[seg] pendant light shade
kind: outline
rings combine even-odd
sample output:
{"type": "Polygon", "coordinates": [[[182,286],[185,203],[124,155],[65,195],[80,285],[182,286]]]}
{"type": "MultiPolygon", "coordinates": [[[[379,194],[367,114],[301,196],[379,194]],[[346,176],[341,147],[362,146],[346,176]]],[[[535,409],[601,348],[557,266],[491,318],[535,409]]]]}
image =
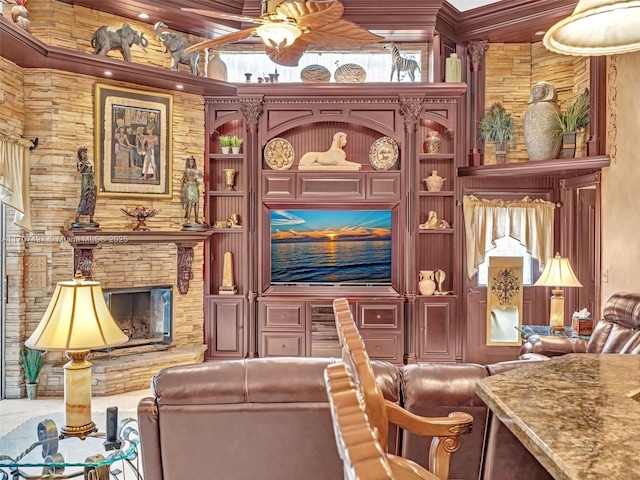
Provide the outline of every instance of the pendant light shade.
{"type": "Polygon", "coordinates": [[[571,16],[558,22],[547,31],[543,39],[543,44],[551,51],[562,54],[580,56],[592,56],[620,54],[640,50],[640,0],[615,1],[611,0],[580,0],[571,16]]]}

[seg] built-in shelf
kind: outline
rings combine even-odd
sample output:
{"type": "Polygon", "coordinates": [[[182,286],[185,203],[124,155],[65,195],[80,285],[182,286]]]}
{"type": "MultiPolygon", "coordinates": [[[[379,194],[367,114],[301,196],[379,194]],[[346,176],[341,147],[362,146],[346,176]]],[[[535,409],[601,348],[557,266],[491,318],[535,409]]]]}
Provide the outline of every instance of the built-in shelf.
{"type": "Polygon", "coordinates": [[[418,232],[420,234],[447,234],[452,235],[454,230],[453,228],[449,228],[437,229],[433,228],[435,229],[419,229],[418,232]]]}
{"type": "Polygon", "coordinates": [[[454,154],[452,153],[448,153],[450,154],[445,153],[429,154],[423,153],[418,155],[421,160],[432,159],[454,160],[454,154]]]}
{"type": "Polygon", "coordinates": [[[583,175],[600,171],[601,169],[610,165],[610,156],[592,156],[587,157],[564,159],[559,159],[490,165],[486,165],[470,167],[461,167],[457,169],[457,177],[475,176],[476,177],[509,176],[540,175],[564,177],[583,175]]]}
{"type": "Polygon", "coordinates": [[[209,191],[208,194],[211,197],[242,197],[244,196],[244,192],[240,191],[219,190],[215,190],[213,191],[209,191]]]}
{"type": "Polygon", "coordinates": [[[426,191],[422,191],[418,194],[421,196],[428,197],[450,197],[454,195],[454,191],[446,191],[434,192],[426,191]]]}
{"type": "Polygon", "coordinates": [[[148,66],[105,56],[47,45],[29,33],[13,25],[9,19],[0,15],[0,56],[23,68],[46,68],[114,80],[123,81],[143,86],[159,88],[165,90],[182,92],[199,95],[234,95],[236,91],[235,85],[201,76],[157,67],[148,66]],[[108,77],[106,71],[111,72],[108,77]]]}

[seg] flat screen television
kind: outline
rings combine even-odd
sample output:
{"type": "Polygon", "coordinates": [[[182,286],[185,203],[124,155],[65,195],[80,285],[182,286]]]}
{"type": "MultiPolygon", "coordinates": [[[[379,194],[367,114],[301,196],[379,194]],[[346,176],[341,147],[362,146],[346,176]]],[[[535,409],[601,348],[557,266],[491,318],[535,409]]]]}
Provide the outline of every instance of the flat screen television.
{"type": "Polygon", "coordinates": [[[269,209],[270,239],[270,284],[295,286],[310,285],[388,286],[392,283],[392,257],[393,213],[391,209],[318,209],[307,208],[303,209],[269,209]]]}

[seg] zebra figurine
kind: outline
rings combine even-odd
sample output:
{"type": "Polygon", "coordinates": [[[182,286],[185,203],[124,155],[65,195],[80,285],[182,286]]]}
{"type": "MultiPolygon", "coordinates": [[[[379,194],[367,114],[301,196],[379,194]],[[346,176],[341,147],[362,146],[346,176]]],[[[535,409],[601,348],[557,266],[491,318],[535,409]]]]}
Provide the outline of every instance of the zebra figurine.
{"type": "Polygon", "coordinates": [[[391,51],[392,57],[392,65],[390,81],[393,81],[393,75],[397,70],[397,78],[400,83],[400,71],[407,71],[411,81],[414,82],[415,78],[415,70],[421,71],[418,64],[415,60],[407,58],[401,56],[398,49],[393,42],[383,45],[383,49],[391,51]]]}

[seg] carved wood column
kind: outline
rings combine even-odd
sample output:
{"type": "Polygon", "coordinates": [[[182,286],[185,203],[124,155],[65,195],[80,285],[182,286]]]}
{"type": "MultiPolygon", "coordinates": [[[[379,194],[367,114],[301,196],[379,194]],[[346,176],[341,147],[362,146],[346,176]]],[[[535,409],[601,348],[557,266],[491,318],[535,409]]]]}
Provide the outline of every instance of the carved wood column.
{"type": "Polygon", "coordinates": [[[417,278],[415,244],[416,226],[418,222],[418,215],[416,211],[417,201],[417,181],[419,183],[417,130],[419,122],[419,117],[423,109],[422,99],[416,98],[400,98],[400,112],[403,118],[405,137],[404,147],[405,155],[404,161],[405,179],[405,214],[403,228],[404,232],[403,247],[401,254],[404,258],[404,294],[406,299],[405,310],[405,343],[407,348],[404,354],[404,360],[408,363],[413,363],[417,361],[416,353],[418,337],[418,324],[417,320],[418,314],[416,307],[416,294],[417,278]]]}
{"type": "Polygon", "coordinates": [[[484,64],[485,54],[489,47],[488,41],[470,41],[467,45],[467,53],[470,59],[469,64],[470,71],[466,77],[469,78],[468,117],[469,121],[468,130],[469,134],[468,145],[471,147],[468,155],[468,162],[469,166],[479,166],[482,162],[482,157],[481,142],[479,136],[479,123],[483,115],[485,98],[485,70],[481,67],[484,64]]]}
{"type": "Polygon", "coordinates": [[[260,274],[258,267],[258,236],[257,232],[260,209],[258,191],[262,162],[258,131],[258,121],[263,109],[263,97],[240,97],[240,110],[243,116],[247,135],[246,150],[247,191],[245,199],[248,218],[246,223],[247,235],[244,254],[247,262],[248,288],[248,311],[246,317],[248,334],[248,346],[246,356],[250,358],[258,357],[258,343],[257,339],[258,325],[258,307],[257,303],[258,291],[258,278],[260,274]]]}

